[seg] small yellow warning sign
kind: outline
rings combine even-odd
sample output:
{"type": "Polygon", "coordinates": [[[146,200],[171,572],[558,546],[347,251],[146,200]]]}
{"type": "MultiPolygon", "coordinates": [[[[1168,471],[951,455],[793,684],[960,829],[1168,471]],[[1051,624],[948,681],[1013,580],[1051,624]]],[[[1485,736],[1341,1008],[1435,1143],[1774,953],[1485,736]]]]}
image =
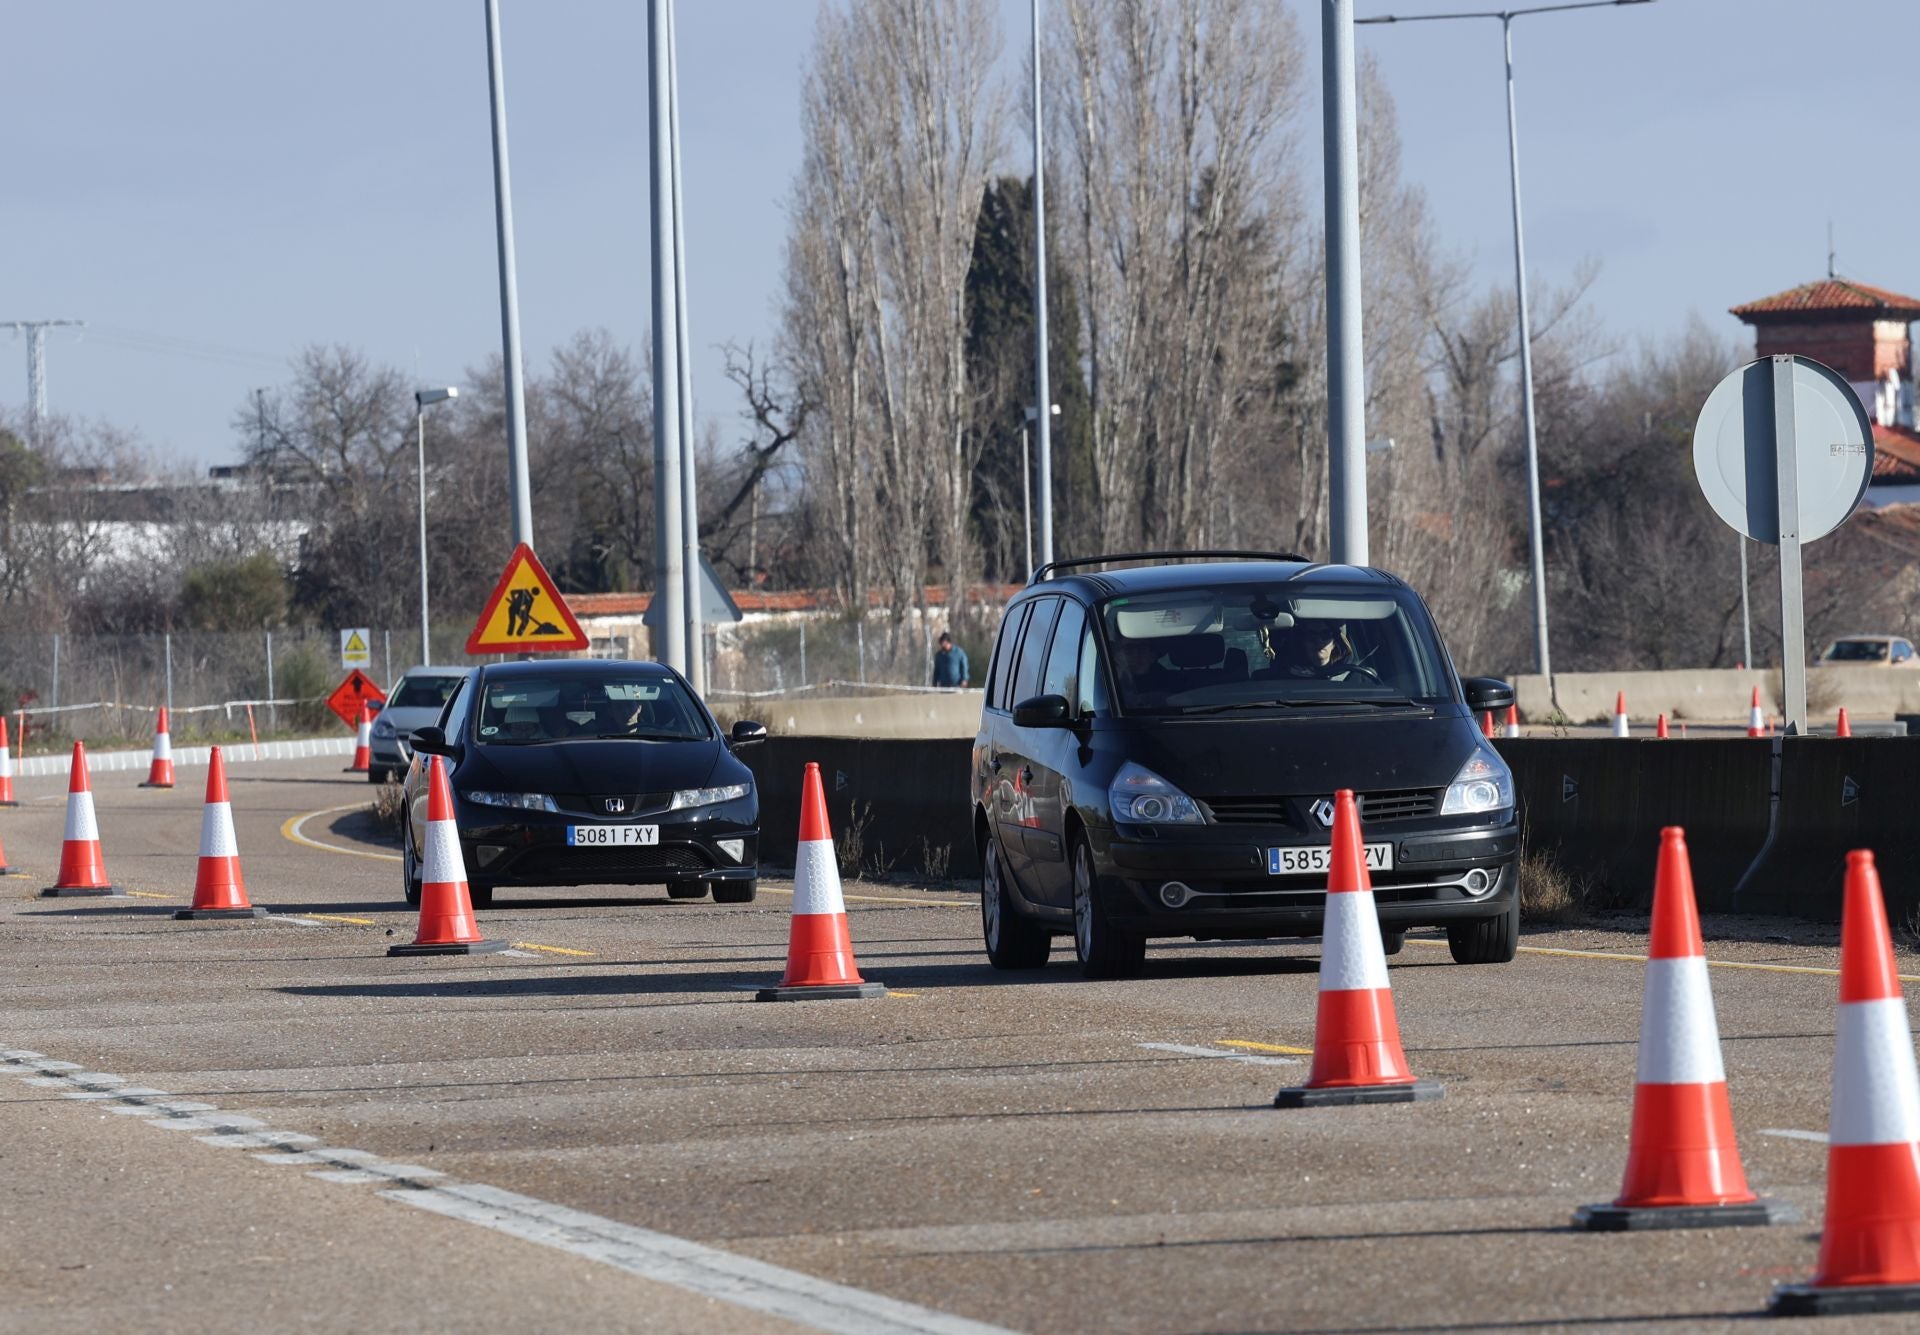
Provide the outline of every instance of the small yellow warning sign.
{"type": "Polygon", "coordinates": [[[587,649],[589,641],[531,547],[522,542],[515,549],[467,641],[466,650],[469,654],[587,649]]]}
{"type": "Polygon", "coordinates": [[[340,653],[342,666],[349,669],[369,667],[371,662],[370,630],[366,628],[353,628],[340,630],[340,653]]]}

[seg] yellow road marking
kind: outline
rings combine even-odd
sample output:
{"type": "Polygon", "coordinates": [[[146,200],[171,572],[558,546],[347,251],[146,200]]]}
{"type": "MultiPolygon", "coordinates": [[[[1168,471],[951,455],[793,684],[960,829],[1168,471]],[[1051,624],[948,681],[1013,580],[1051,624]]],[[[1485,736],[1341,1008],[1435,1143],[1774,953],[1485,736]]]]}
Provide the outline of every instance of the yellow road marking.
{"type": "Polygon", "coordinates": [[[376,920],[353,916],[324,914],[320,913],[304,913],[296,915],[316,920],[335,922],[357,925],[377,925],[376,920]]]}
{"type": "Polygon", "coordinates": [[[1233,1039],[1215,1040],[1218,1046],[1228,1047],[1265,1053],[1293,1055],[1311,1055],[1313,1050],[1308,1048],[1271,1044],[1249,1040],[1233,1039]]]}
{"type": "Polygon", "coordinates": [[[169,899],[177,897],[168,893],[148,892],[131,890],[125,892],[128,896],[155,899],[169,899]]]}
{"type": "Polygon", "coordinates": [[[321,810],[289,818],[281,827],[281,836],[294,843],[328,852],[391,861],[403,861],[402,855],[398,854],[347,848],[321,842],[306,836],[303,832],[303,826],[308,820],[345,811],[366,809],[367,803],[358,802],[321,810]]]}
{"type": "Polygon", "coordinates": [[[595,953],[590,951],[541,944],[529,942],[512,942],[514,948],[567,956],[590,957],[595,953]]]}
{"type": "Polygon", "coordinates": [[[889,988],[887,995],[895,997],[902,997],[917,998],[921,996],[920,992],[889,988]]]}
{"type": "MultiPolygon", "coordinates": [[[[1705,962],[1711,968],[1757,971],[1835,977],[1840,976],[1837,968],[1709,959],[1705,962]]],[[[1648,957],[1640,954],[1561,948],[1521,946],[1519,952],[1548,956],[1610,960],[1626,962],[1647,962],[1648,957]]],[[[1409,937],[1409,944],[1443,946],[1447,944],[1444,940],[1409,937]]],[[[1904,982],[1920,982],[1920,975],[1897,975],[1904,982]]]]}
{"type": "MultiPolygon", "coordinates": [[[[970,899],[960,900],[946,899],[911,898],[860,894],[843,892],[842,898],[847,901],[869,902],[929,906],[972,907],[977,901],[970,899]]],[[[769,886],[762,886],[767,893],[791,895],[795,892],[790,888],[769,886]]]]}

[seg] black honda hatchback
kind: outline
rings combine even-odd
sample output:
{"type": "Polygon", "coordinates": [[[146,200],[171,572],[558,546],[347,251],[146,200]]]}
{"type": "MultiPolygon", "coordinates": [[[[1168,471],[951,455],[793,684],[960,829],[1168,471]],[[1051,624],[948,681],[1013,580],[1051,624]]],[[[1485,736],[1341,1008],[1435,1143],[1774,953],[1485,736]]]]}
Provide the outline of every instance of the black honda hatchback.
{"type": "Polygon", "coordinates": [[[496,886],[664,885],[676,899],[713,895],[721,903],[751,903],[757,890],[758,804],[754,777],[733,751],[766,737],[762,724],[741,721],[727,736],[679,674],[658,663],[598,660],[504,662],[477,669],[447,702],[438,725],[412,734],[415,758],[405,781],[408,807],[403,864],[405,897],[417,904],[427,805],[426,757],[443,756],[447,765],[461,850],[474,902],[488,904],[496,886]]]}
{"type": "Polygon", "coordinates": [[[1126,976],[1140,967],[1148,938],[1241,939],[1315,935],[1321,930],[1335,790],[1354,790],[1385,947],[1395,953],[1410,926],[1444,926],[1455,961],[1487,964],[1512,960],[1518,940],[1518,838],[1511,771],[1475,725],[1475,711],[1505,707],[1514,696],[1504,681],[1458,677],[1423,600],[1400,578],[1369,568],[1323,565],[1279,553],[1157,553],[1052,563],[1009,604],[994,650],[973,761],[974,830],[980,853],[983,932],[990,961],[1003,970],[1043,966],[1055,935],[1069,935],[1088,976],[1126,976]],[[1144,560],[1155,564],[1094,572],[1087,567],[1144,560]]]}

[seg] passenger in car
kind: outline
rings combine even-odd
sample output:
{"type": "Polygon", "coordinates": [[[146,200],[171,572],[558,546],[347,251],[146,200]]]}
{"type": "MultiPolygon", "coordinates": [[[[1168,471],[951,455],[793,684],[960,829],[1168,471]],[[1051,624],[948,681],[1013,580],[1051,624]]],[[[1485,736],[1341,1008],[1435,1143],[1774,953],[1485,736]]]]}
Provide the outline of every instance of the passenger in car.
{"type": "Polygon", "coordinates": [[[1262,635],[1271,666],[1256,673],[1257,677],[1314,678],[1337,681],[1346,680],[1354,670],[1354,651],[1343,624],[1332,621],[1302,619],[1286,630],[1275,628],[1263,630],[1262,635]]]}

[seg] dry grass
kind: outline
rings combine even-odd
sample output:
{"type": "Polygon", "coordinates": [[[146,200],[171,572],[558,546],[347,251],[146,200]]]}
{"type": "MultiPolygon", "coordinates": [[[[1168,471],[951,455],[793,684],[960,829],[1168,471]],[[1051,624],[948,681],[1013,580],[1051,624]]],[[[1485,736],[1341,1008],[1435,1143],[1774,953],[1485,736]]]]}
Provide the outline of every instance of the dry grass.
{"type": "Polygon", "coordinates": [[[950,843],[934,846],[923,834],[920,862],[920,873],[926,879],[932,881],[944,881],[949,879],[952,851],[950,843]]]}
{"type": "Polygon", "coordinates": [[[400,784],[389,782],[379,786],[375,791],[369,809],[380,832],[398,839],[402,836],[407,812],[404,791],[400,784]]]}
{"type": "Polygon", "coordinates": [[[1579,917],[1586,909],[1590,888],[1586,881],[1565,869],[1550,852],[1523,852],[1519,866],[1522,921],[1541,923],[1560,923],[1579,917]]]}

